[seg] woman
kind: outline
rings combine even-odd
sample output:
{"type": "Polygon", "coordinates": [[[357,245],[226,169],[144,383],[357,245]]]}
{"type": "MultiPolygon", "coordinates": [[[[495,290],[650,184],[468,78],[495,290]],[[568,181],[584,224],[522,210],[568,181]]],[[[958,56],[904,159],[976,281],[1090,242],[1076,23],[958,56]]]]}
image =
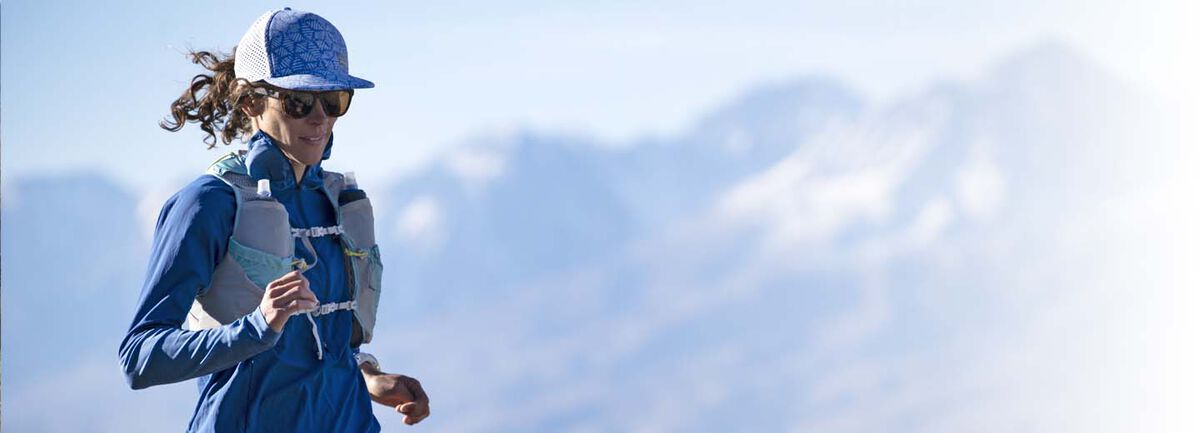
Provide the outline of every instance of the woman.
{"type": "Polygon", "coordinates": [[[210,149],[220,140],[227,144],[236,138],[248,142],[248,150],[225,156],[166,202],[158,220],[150,263],[134,320],[119,349],[127,380],[134,389],[198,378],[200,394],[188,432],[272,431],[376,432],[381,429],[370,408],[371,400],[396,407],[410,426],[429,416],[428,398],[416,379],[382,372],[375,358],[357,349],[372,338],[380,269],[368,202],[349,177],[323,170],[320,163],[331,155],[333,124],[348,110],[354,89],[371,88],[374,83],[349,75],[345,44],[336,27],[315,14],[285,9],[265,13],[247,31],[231,57],[223,59],[209,52],[192,52],[192,60],[212,73],[197,75],[182,96],[172,104],[171,117],[160,124],[165,130],[178,131],[187,123],[199,123],[210,149]]]}

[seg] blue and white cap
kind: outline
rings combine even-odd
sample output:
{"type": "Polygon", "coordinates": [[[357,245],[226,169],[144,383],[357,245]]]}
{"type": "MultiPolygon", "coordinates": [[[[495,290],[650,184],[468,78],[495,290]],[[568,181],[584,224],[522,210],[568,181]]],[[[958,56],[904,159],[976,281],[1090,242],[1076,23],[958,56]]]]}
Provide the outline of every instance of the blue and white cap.
{"type": "Polygon", "coordinates": [[[235,77],[253,82],[263,81],[280,88],[305,91],[324,91],[375,87],[372,82],[349,75],[347,48],[342,35],[330,22],[315,14],[285,8],[267,12],[256,20],[238,44],[235,55],[235,77]]]}

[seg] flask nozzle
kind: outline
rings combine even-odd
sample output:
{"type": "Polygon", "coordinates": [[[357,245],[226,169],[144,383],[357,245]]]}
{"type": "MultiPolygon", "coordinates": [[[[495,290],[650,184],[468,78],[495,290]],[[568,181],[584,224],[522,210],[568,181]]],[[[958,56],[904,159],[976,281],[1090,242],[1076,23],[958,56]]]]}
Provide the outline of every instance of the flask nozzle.
{"type": "Polygon", "coordinates": [[[257,196],[261,199],[266,199],[271,197],[271,193],[270,182],[268,179],[259,179],[257,186],[257,196]]]}

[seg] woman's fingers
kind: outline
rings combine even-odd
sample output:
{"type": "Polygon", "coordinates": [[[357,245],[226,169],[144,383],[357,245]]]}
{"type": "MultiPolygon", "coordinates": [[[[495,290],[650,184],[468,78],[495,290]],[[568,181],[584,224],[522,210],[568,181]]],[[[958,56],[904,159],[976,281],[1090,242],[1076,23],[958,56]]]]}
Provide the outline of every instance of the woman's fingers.
{"type": "Polygon", "coordinates": [[[429,398],[418,380],[410,377],[401,375],[400,378],[403,384],[414,397],[415,401],[395,407],[397,411],[406,415],[404,422],[410,425],[416,424],[430,415],[429,398]]]}
{"type": "Polygon", "coordinates": [[[286,308],[291,305],[294,301],[307,301],[316,303],[318,300],[312,292],[306,288],[302,287],[294,287],[280,295],[271,299],[271,305],[276,308],[286,308]]]}
{"type": "Polygon", "coordinates": [[[268,284],[267,289],[268,294],[273,293],[278,293],[297,286],[303,287],[307,289],[309,287],[309,283],[308,279],[294,271],[268,284]]]}
{"type": "Polygon", "coordinates": [[[414,425],[429,416],[430,412],[428,405],[415,402],[409,402],[396,407],[396,411],[405,415],[404,422],[409,425],[414,425]]]}
{"type": "Polygon", "coordinates": [[[312,310],[320,303],[310,289],[308,280],[298,271],[292,271],[269,283],[265,289],[260,308],[269,326],[277,332],[281,331],[290,316],[298,312],[312,310]]]}
{"type": "Polygon", "coordinates": [[[311,290],[307,279],[298,271],[292,271],[269,284],[265,294],[269,306],[283,313],[288,316],[314,309],[319,305],[319,301],[311,290]]]}
{"type": "Polygon", "coordinates": [[[267,291],[264,296],[269,299],[281,299],[290,296],[294,296],[298,293],[302,294],[305,293],[311,293],[311,291],[301,283],[295,282],[297,283],[291,283],[277,287],[267,291]]]}
{"type": "Polygon", "coordinates": [[[303,300],[295,300],[285,308],[285,312],[290,315],[306,313],[317,309],[319,304],[315,302],[303,300]]]}
{"type": "Polygon", "coordinates": [[[269,290],[276,286],[299,281],[305,281],[306,279],[300,272],[294,270],[269,283],[267,289],[269,290]]]}

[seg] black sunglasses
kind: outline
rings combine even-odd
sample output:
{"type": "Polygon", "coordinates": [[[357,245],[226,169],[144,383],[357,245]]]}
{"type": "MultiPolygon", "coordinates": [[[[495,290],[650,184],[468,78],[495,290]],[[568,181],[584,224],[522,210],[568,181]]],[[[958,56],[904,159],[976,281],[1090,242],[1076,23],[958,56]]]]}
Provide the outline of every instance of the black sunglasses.
{"type": "Polygon", "coordinates": [[[340,117],[348,111],[353,95],[353,89],[318,92],[307,92],[276,89],[267,87],[257,87],[255,93],[260,95],[278,98],[283,104],[283,111],[289,116],[296,119],[303,119],[311,113],[315,104],[319,100],[326,115],[332,117],[340,117]]]}

